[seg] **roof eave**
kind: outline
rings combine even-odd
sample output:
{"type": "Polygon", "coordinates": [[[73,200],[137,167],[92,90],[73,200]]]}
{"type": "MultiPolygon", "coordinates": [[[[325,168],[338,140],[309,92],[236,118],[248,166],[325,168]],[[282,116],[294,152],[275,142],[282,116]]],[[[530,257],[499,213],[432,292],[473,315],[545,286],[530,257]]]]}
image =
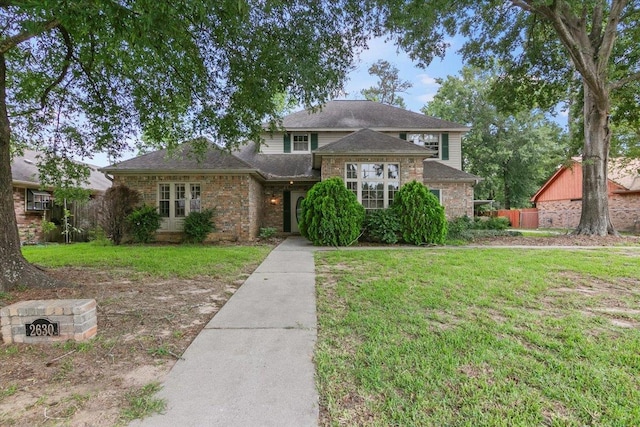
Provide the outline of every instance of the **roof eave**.
{"type": "Polygon", "coordinates": [[[352,132],[364,129],[370,129],[379,132],[395,132],[402,133],[407,131],[438,132],[467,132],[472,129],[467,127],[455,128],[435,128],[415,127],[389,128],[367,127],[339,128],[325,128],[303,127],[289,127],[291,126],[273,132],[295,132],[299,131],[314,132],[352,132]]]}
{"type": "Polygon", "coordinates": [[[218,174],[250,174],[259,176],[264,179],[267,177],[258,169],[124,169],[110,168],[106,167],[98,170],[113,175],[168,175],[183,174],[187,175],[192,174],[205,174],[209,175],[218,174]]]}

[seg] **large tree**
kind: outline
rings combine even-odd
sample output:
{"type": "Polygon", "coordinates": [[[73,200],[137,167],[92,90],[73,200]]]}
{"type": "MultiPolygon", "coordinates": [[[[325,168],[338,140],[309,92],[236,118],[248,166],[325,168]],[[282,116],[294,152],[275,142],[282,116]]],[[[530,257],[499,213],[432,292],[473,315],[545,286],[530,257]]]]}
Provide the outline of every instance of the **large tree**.
{"type": "Polygon", "coordinates": [[[511,114],[501,111],[492,101],[493,86],[500,83],[500,68],[484,71],[471,67],[464,67],[458,76],[449,76],[445,79],[438,79],[440,87],[434,98],[421,110],[426,114],[467,125],[472,128],[463,139],[463,164],[466,171],[482,177],[483,181],[474,187],[475,197],[479,199],[495,199],[505,208],[529,206],[529,200],[537,189],[551,174],[566,156],[563,149],[567,144],[561,127],[537,109],[530,109],[511,114]]]}
{"type": "Polygon", "coordinates": [[[377,85],[363,90],[361,92],[365,99],[403,108],[407,108],[404,100],[399,94],[404,92],[412,86],[411,82],[400,79],[399,75],[399,71],[397,67],[385,60],[380,59],[369,67],[368,71],[370,75],[379,77],[377,85]]]}
{"type": "MultiPolygon", "coordinates": [[[[59,160],[73,156],[86,156],[94,152],[106,152],[115,157],[128,144],[142,139],[171,145],[189,137],[211,134],[221,136],[230,146],[248,138],[258,139],[263,121],[275,119],[280,108],[274,94],[284,93],[304,105],[321,102],[340,91],[354,52],[364,41],[359,9],[342,0],[319,2],[312,0],[193,0],[171,1],[145,0],[82,1],[0,0],[0,291],[19,285],[40,286],[53,284],[48,277],[25,261],[21,254],[13,203],[10,166],[12,147],[29,142],[47,154],[41,162],[53,170],[68,163],[59,160]]],[[[205,143],[200,143],[200,151],[207,148],[205,143]]]]}
{"type": "Polygon", "coordinates": [[[638,110],[637,83],[640,79],[640,9],[638,0],[470,0],[425,2],[421,0],[374,0],[382,25],[396,36],[400,45],[423,64],[427,64],[436,56],[444,55],[451,37],[460,34],[468,38],[461,51],[467,61],[480,66],[490,64],[497,58],[507,69],[501,86],[503,102],[515,109],[524,104],[550,107],[567,96],[566,86],[578,75],[584,92],[582,110],[584,119],[582,216],[576,233],[602,235],[615,232],[609,217],[607,193],[607,164],[611,139],[611,113],[611,96],[623,92],[636,91],[625,98],[638,110]]]}

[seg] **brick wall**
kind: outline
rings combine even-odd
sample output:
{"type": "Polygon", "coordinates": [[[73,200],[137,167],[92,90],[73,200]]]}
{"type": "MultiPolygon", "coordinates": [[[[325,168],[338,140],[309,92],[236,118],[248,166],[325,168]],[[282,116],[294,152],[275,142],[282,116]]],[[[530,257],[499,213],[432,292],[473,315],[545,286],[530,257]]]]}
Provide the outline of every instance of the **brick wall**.
{"type": "Polygon", "coordinates": [[[27,212],[25,198],[26,188],[22,187],[13,187],[13,194],[14,208],[19,234],[21,243],[22,242],[38,243],[43,242],[43,235],[41,229],[41,225],[43,216],[43,212],[27,212]]]}
{"type": "MultiPolygon", "coordinates": [[[[322,161],[322,180],[332,177],[337,176],[345,180],[345,164],[353,162],[363,163],[362,162],[372,163],[395,162],[400,164],[400,186],[415,180],[423,182],[423,163],[422,159],[414,158],[390,157],[363,157],[341,156],[339,157],[324,157],[322,161]]],[[[431,188],[437,188],[442,190],[442,202],[448,219],[466,215],[473,218],[473,187],[471,183],[430,182],[424,184],[431,188]]]]}
{"type": "MultiPolygon", "coordinates": [[[[553,227],[556,228],[574,228],[578,226],[580,220],[582,205],[581,200],[572,201],[566,200],[561,200],[557,201],[549,201],[539,202],[536,204],[539,214],[539,226],[545,228],[553,227]]],[[[611,194],[609,197],[609,210],[613,226],[618,230],[627,231],[640,231],[640,194],[630,194],[626,195],[618,194],[611,194]]]]}
{"type": "Polygon", "coordinates": [[[441,189],[441,201],[445,209],[446,218],[450,219],[465,216],[472,218],[474,214],[473,207],[474,193],[472,183],[460,183],[427,181],[423,183],[430,189],[441,189]]]}
{"type": "Polygon", "coordinates": [[[297,183],[293,184],[283,183],[270,183],[265,185],[263,192],[263,214],[261,223],[261,227],[271,227],[276,229],[279,233],[283,232],[283,209],[283,195],[284,191],[297,192],[297,191],[306,192],[313,186],[313,183],[297,183]],[[272,199],[276,204],[272,204],[272,199]]]}
{"type": "Polygon", "coordinates": [[[344,156],[332,157],[326,156],[322,158],[321,173],[321,179],[325,180],[332,177],[339,177],[345,180],[345,163],[384,163],[382,162],[397,163],[400,165],[400,185],[403,185],[413,180],[422,181],[423,171],[423,159],[419,158],[391,157],[376,157],[354,156],[344,156]]]}
{"type": "MultiPolygon", "coordinates": [[[[260,226],[260,218],[262,214],[262,196],[263,192],[261,183],[248,174],[240,174],[236,175],[226,174],[211,175],[207,174],[195,174],[191,175],[158,175],[114,176],[114,185],[123,184],[141,193],[144,203],[157,206],[158,184],[179,182],[192,183],[199,183],[201,187],[201,209],[215,209],[216,215],[214,220],[217,230],[209,236],[208,240],[212,241],[219,240],[245,241],[252,240],[257,236],[260,226]]],[[[161,241],[179,241],[182,237],[181,233],[169,232],[159,232],[157,238],[161,241]]]]}

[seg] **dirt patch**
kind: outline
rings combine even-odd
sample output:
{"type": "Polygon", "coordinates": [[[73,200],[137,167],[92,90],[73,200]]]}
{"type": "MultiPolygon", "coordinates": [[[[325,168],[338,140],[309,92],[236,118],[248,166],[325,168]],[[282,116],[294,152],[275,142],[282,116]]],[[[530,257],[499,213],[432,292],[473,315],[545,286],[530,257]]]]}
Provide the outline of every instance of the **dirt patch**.
{"type": "Polygon", "coordinates": [[[24,300],[51,299],[93,298],[97,300],[98,336],[87,343],[66,343],[43,346],[26,344],[0,345],[0,425],[5,426],[112,426],[121,423],[120,410],[127,405],[125,394],[152,382],[161,381],[202,328],[225,303],[251,272],[247,271],[229,280],[206,277],[187,280],[157,280],[120,270],[108,271],[84,268],[63,268],[47,271],[50,275],[77,286],[46,290],[14,291],[0,301],[1,306],[24,300]]]}

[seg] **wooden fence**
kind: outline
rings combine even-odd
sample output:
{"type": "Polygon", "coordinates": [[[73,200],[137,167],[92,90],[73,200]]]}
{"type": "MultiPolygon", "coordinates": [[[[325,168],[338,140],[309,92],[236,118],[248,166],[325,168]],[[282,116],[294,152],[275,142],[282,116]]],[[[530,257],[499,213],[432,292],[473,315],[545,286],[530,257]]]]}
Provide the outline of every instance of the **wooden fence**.
{"type": "Polygon", "coordinates": [[[498,210],[497,216],[501,217],[505,217],[509,219],[512,228],[537,229],[538,227],[538,208],[526,208],[524,209],[498,210]]]}

